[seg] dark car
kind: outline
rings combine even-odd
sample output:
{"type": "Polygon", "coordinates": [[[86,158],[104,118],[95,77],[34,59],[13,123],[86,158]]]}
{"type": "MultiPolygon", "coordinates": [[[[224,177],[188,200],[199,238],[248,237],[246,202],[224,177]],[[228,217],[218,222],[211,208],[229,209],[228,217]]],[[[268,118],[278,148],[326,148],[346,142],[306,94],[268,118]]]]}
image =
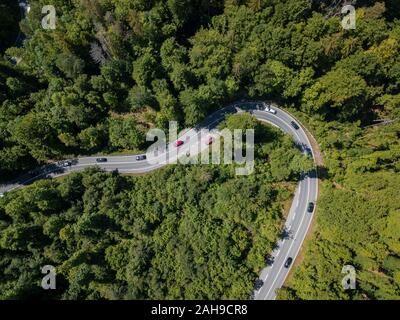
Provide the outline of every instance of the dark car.
{"type": "Polygon", "coordinates": [[[264,284],[263,280],[259,279],[258,278],[255,282],[255,290],[257,290],[261,289],[264,284]]]}
{"type": "Polygon", "coordinates": [[[314,204],[315,203],[311,202],[308,204],[308,207],[307,211],[311,213],[312,211],[313,213],[314,208],[314,204]]]}
{"type": "Polygon", "coordinates": [[[136,160],[139,161],[145,160],[146,159],[146,155],[138,155],[137,157],[136,155],[136,160]]]}
{"type": "Polygon", "coordinates": [[[300,128],[298,124],[296,122],[292,121],[291,122],[292,127],[296,129],[297,130],[300,128]]]}
{"type": "Polygon", "coordinates": [[[294,258],[288,257],[284,265],[285,268],[289,268],[293,260],[293,259],[294,258]]]}
{"type": "Polygon", "coordinates": [[[108,161],[107,158],[98,158],[97,157],[96,162],[101,163],[103,163],[108,161]]]}

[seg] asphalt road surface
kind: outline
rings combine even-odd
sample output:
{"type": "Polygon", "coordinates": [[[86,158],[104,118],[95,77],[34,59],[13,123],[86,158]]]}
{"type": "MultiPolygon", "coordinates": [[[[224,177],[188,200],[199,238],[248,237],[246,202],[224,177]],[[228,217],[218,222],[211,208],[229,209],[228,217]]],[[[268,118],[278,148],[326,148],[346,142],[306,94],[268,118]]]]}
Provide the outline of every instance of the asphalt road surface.
{"type": "MultiPolygon", "coordinates": [[[[283,110],[276,108],[277,114],[265,112],[261,102],[238,102],[217,111],[196,127],[185,132],[179,138],[184,141],[183,145],[177,148],[169,144],[165,153],[161,155],[166,158],[153,165],[147,160],[137,161],[136,156],[104,156],[108,162],[100,163],[95,162],[97,157],[88,157],[76,159],[72,159],[72,165],[65,168],[56,164],[41,167],[7,184],[0,186],[0,193],[9,192],[28,184],[38,179],[58,177],[93,166],[97,166],[107,171],[117,170],[121,173],[144,173],[154,170],[174,161],[190,152],[190,156],[194,156],[193,150],[198,153],[208,148],[207,143],[197,143],[201,128],[212,130],[228,114],[239,112],[250,112],[261,121],[267,122],[279,128],[286,133],[291,135],[304,153],[313,154],[312,147],[306,134],[299,122],[283,110]],[[292,120],[299,125],[298,130],[291,124],[292,120]],[[196,143],[198,148],[193,148],[196,143]]],[[[297,187],[290,211],[284,227],[285,231],[277,242],[274,250],[268,257],[266,264],[259,277],[259,285],[252,295],[255,300],[272,300],[276,298],[276,290],[282,287],[291,267],[294,263],[304,240],[312,220],[314,212],[306,212],[309,202],[316,202],[318,194],[318,180],[315,171],[304,174],[297,187]],[[286,268],[285,263],[289,257],[293,259],[292,264],[286,268]]]]}

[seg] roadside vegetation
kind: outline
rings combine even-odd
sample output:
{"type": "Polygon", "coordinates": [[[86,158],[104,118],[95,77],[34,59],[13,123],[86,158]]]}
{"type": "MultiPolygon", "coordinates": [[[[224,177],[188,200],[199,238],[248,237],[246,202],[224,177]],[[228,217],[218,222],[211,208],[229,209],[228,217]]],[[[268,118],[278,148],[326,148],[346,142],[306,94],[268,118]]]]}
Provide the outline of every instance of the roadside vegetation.
{"type": "MultiPolygon", "coordinates": [[[[32,0],[29,18],[21,22],[21,29],[28,36],[23,48],[9,48],[0,64],[0,180],[5,180],[40,164],[69,155],[107,153],[145,148],[144,134],[151,127],[166,128],[169,120],[178,120],[181,127],[194,125],[228,102],[244,98],[273,100],[296,111],[320,143],[325,165],[315,233],[309,242],[303,263],[280,294],[282,298],[373,299],[396,298],[400,297],[399,200],[399,138],[400,92],[400,3],[396,0],[357,0],[357,22],[355,31],[343,29],[329,1],[293,0],[227,0],[223,1],[179,0],[114,0],[52,1],[32,0]],[[343,264],[355,265],[358,277],[357,291],[344,291],[341,286],[343,264]],[[42,5],[55,4],[58,19],[55,30],[43,30],[40,25],[42,5]],[[379,119],[396,121],[386,126],[368,127],[379,119]],[[17,66],[8,62],[9,56],[23,59],[17,66]]],[[[76,219],[85,211],[84,198],[95,208],[101,199],[94,194],[83,198],[87,191],[84,187],[72,201],[61,198],[54,212],[64,212],[64,208],[74,208],[76,199],[82,199],[76,219]]],[[[270,163],[272,179],[292,179],[290,168],[270,163]]],[[[235,288],[236,282],[219,297],[242,297],[252,283],[235,288]]],[[[173,293],[165,293],[165,297],[191,297],[193,293],[182,293],[183,279],[173,293]]],[[[41,182],[49,194],[60,187],[58,182],[41,182]]],[[[112,177],[104,173],[96,173],[92,178],[119,179],[133,183],[128,178],[112,177]]],[[[157,284],[159,279],[142,277],[144,287],[157,284]]],[[[91,179],[87,173],[74,175],[67,179],[91,179]]],[[[189,260],[193,272],[204,260],[189,260]]],[[[137,296],[160,297],[155,289],[137,296]]],[[[103,242],[114,231],[102,229],[103,242]]],[[[167,168],[163,174],[173,171],[178,178],[182,175],[174,168],[167,168]]],[[[10,290],[24,281],[12,279],[10,290]]],[[[142,201],[139,195],[132,195],[130,202],[142,201]]],[[[220,291],[216,290],[203,297],[214,297],[220,291]]],[[[143,275],[152,272],[138,265],[143,275]]],[[[43,212],[35,223],[44,222],[43,212]]],[[[254,260],[248,267],[255,273],[254,260]]],[[[275,158],[282,162],[285,152],[275,158]]],[[[250,183],[254,179],[250,175],[244,183],[250,183]]],[[[25,213],[14,217],[23,220],[25,213]]],[[[3,203],[15,196],[7,195],[3,203]]],[[[121,210],[120,220],[126,218],[121,210]]]]}
{"type": "Polygon", "coordinates": [[[141,177],[129,177],[93,169],[71,174],[59,180],[43,180],[18,191],[9,193],[0,200],[0,299],[44,298],[55,299],[248,299],[255,281],[281,231],[285,204],[290,201],[300,172],[308,168],[299,168],[299,159],[310,166],[310,160],[293,147],[293,142],[276,129],[263,126],[263,144],[256,144],[257,164],[255,172],[250,176],[236,177],[233,165],[187,165],[174,165],[141,177]],[[57,290],[42,291],[40,284],[42,278],[41,267],[51,264],[57,269],[57,290]],[[279,156],[281,166],[289,168],[286,176],[282,176],[283,169],[273,165],[273,160],[279,156]]]}
{"type": "Polygon", "coordinates": [[[320,121],[309,122],[323,150],[326,167],[326,175],[323,179],[317,214],[317,223],[312,237],[306,245],[305,258],[288,283],[288,288],[281,291],[279,297],[283,299],[399,299],[400,295],[400,129],[400,121],[387,126],[361,129],[356,125],[345,125],[338,123],[327,124],[320,121]],[[353,265],[356,271],[356,290],[343,290],[342,280],[345,275],[342,271],[343,265],[353,265]]]}

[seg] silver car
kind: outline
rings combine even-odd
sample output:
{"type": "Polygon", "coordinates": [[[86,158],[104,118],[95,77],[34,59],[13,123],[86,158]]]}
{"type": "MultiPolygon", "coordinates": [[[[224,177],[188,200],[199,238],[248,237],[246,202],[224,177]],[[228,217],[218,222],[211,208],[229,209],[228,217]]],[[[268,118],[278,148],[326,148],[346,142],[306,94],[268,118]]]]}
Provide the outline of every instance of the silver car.
{"type": "Polygon", "coordinates": [[[270,113],[275,114],[278,112],[269,105],[266,105],[265,107],[265,111],[270,113]]]}

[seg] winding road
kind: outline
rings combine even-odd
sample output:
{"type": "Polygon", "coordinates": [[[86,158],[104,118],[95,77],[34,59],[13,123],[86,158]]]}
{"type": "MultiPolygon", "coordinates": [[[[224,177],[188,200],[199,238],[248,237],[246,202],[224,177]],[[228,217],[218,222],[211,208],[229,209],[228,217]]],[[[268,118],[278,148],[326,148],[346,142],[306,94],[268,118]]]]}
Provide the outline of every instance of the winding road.
{"type": "MultiPolygon", "coordinates": [[[[257,300],[274,300],[276,296],[276,290],[282,287],[299,252],[311,223],[315,209],[311,212],[307,211],[308,203],[317,201],[318,193],[318,178],[315,170],[303,176],[298,185],[295,194],[285,225],[285,235],[278,240],[274,250],[267,259],[267,265],[261,272],[258,283],[262,284],[253,294],[253,298],[257,300]],[[289,257],[293,259],[293,263],[286,268],[285,263],[289,257]]],[[[314,151],[305,131],[296,119],[283,110],[276,108],[277,114],[269,113],[260,108],[261,102],[240,102],[228,106],[214,113],[198,126],[185,132],[180,138],[186,143],[178,149],[179,154],[173,154],[177,149],[169,145],[167,151],[170,160],[177,156],[182,156],[188,151],[192,152],[193,143],[197,141],[201,129],[212,129],[229,114],[240,112],[250,112],[258,119],[279,128],[286,133],[291,135],[303,152],[313,156],[315,162],[314,151]],[[299,125],[298,129],[294,128],[292,121],[299,125]]],[[[107,171],[117,170],[121,173],[145,173],[164,166],[167,162],[162,162],[158,164],[150,164],[147,160],[137,161],[135,156],[107,156],[107,162],[101,163],[96,162],[96,157],[87,157],[72,160],[72,166],[64,168],[55,164],[41,167],[27,174],[12,182],[0,186],[0,193],[9,192],[42,178],[58,177],[93,166],[98,166],[107,171]]],[[[201,143],[200,152],[209,147],[205,144],[201,143]]]]}

